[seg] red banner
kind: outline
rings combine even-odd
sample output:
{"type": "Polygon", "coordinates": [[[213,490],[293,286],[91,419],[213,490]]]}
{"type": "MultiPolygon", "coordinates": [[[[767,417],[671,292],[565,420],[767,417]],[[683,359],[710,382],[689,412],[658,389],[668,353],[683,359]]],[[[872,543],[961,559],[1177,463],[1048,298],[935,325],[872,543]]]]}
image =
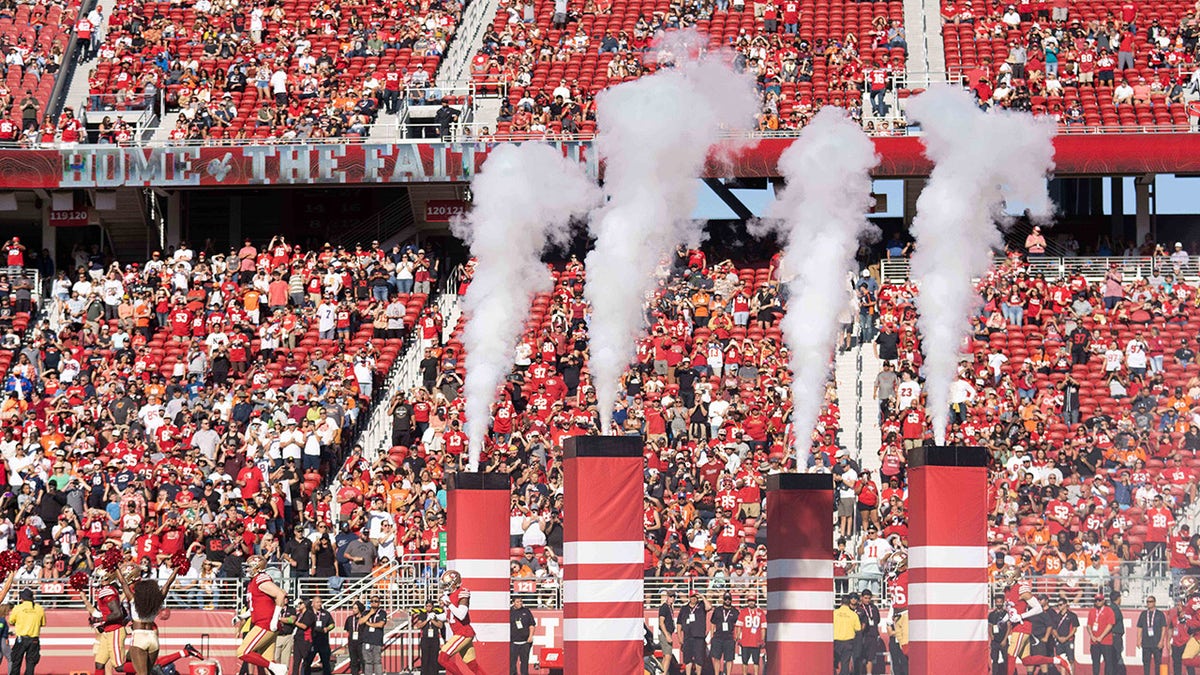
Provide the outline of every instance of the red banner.
{"type": "MultiPolygon", "coordinates": [[[[74,188],[264,186],[287,185],[360,185],[466,181],[480,170],[494,144],[458,143],[368,143],[358,144],[127,147],[109,146],[86,146],[69,149],[0,149],[0,170],[4,189],[69,189],[74,188]]],[[[1064,135],[1055,139],[1058,175],[1100,175],[1146,173],[1200,173],[1200,134],[1166,133],[1158,134],[1098,134],[1064,135]]],[[[793,139],[763,139],[750,146],[717,149],[707,165],[705,175],[721,177],[777,177],[777,159],[793,139]]],[[[874,138],[882,160],[873,175],[882,178],[922,177],[932,168],[918,136],[874,138]]],[[[581,163],[592,176],[600,175],[600,165],[590,141],[556,142],[566,156],[581,163]]]]}
{"type": "Polygon", "coordinates": [[[462,200],[428,200],[425,206],[425,220],[428,222],[449,222],[459,216],[464,215],[467,209],[467,203],[462,200]]]}

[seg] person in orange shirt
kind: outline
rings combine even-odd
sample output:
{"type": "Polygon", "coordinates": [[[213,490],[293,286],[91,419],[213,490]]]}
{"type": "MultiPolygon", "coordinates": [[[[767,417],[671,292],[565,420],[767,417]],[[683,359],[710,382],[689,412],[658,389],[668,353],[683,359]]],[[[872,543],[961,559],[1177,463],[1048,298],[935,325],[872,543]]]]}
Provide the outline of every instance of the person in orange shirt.
{"type": "Polygon", "coordinates": [[[243,295],[243,306],[252,323],[256,325],[260,322],[259,310],[261,302],[261,295],[257,289],[251,287],[246,289],[243,295]]]}
{"type": "Polygon", "coordinates": [[[1037,558],[1037,563],[1039,571],[1043,574],[1048,575],[1056,575],[1062,572],[1065,562],[1064,557],[1055,544],[1051,541],[1040,553],[1037,558]]]}
{"type": "Polygon", "coordinates": [[[1027,540],[1034,546],[1040,548],[1046,545],[1052,540],[1050,531],[1044,520],[1039,519],[1033,530],[1028,533],[1027,540]]]}
{"type": "Polygon", "coordinates": [[[133,311],[134,325],[136,330],[141,333],[148,340],[153,336],[150,327],[150,319],[152,311],[149,300],[146,295],[140,295],[134,304],[133,311]]]}

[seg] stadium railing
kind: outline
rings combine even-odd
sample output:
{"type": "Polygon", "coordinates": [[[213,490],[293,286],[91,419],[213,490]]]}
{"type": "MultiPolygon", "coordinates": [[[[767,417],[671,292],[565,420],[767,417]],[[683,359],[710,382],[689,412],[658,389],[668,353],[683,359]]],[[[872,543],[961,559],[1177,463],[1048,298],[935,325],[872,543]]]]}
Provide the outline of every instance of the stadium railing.
{"type": "MultiPolygon", "coordinates": [[[[1183,265],[1177,266],[1166,256],[1112,256],[1104,257],[1080,256],[1064,257],[1030,256],[1026,264],[1031,274],[1041,275],[1050,280],[1080,273],[1090,281],[1102,280],[1114,265],[1122,274],[1125,280],[1145,278],[1156,272],[1162,275],[1174,274],[1190,281],[1200,280],[1200,256],[1191,255],[1183,265]]],[[[901,283],[909,279],[910,261],[906,258],[889,258],[880,262],[881,279],[888,283],[901,283]]]]}
{"type": "MultiPolygon", "coordinates": [[[[1125,573],[1105,576],[1087,575],[1086,571],[1067,574],[1034,575],[1030,579],[1035,595],[1045,595],[1052,599],[1058,597],[1066,597],[1070,605],[1076,607],[1088,607],[1096,593],[1110,594],[1114,591],[1121,592],[1121,605],[1125,608],[1144,608],[1148,597],[1154,596],[1160,607],[1169,607],[1173,589],[1172,580],[1165,569],[1153,570],[1149,573],[1144,573],[1149,567],[1144,563],[1127,563],[1131,567],[1138,565],[1137,573],[1125,573]]],[[[1005,588],[1002,583],[993,583],[990,587],[993,600],[1004,596],[1005,588]]]]}

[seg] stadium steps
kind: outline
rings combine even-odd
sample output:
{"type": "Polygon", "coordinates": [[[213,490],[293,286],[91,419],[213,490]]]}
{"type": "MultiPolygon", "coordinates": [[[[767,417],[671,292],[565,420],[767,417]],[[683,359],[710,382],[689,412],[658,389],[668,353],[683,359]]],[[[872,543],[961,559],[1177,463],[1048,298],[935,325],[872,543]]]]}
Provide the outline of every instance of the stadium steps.
{"type": "Polygon", "coordinates": [[[147,218],[143,190],[139,189],[115,190],[115,209],[99,211],[101,225],[108,237],[116,258],[124,262],[134,261],[143,262],[149,258],[149,247],[157,238],[150,230],[147,218]]]}
{"type": "Polygon", "coordinates": [[[847,448],[864,469],[869,469],[877,473],[879,466],[878,450],[881,440],[878,418],[878,404],[872,396],[874,380],[882,366],[870,347],[857,347],[836,356],[835,365],[840,413],[839,425],[840,429],[839,440],[841,446],[847,448]]]}
{"type": "Polygon", "coordinates": [[[79,62],[76,66],[64,100],[64,107],[71,107],[77,111],[81,111],[87,102],[89,89],[88,80],[89,71],[97,64],[97,58],[92,60],[79,62]]]}
{"type": "Polygon", "coordinates": [[[476,108],[474,112],[476,125],[487,125],[491,131],[495,132],[497,128],[497,120],[501,106],[501,99],[490,97],[478,97],[476,100],[476,108]]]}
{"type": "Polygon", "coordinates": [[[941,25],[941,8],[939,0],[904,0],[904,24],[906,31],[908,49],[906,68],[910,74],[923,73],[944,73],[946,69],[945,53],[941,25]]]}
{"type": "Polygon", "coordinates": [[[882,361],[875,356],[873,348],[863,346],[862,351],[862,367],[860,373],[862,385],[862,396],[860,401],[862,417],[861,433],[862,445],[860,449],[859,462],[864,469],[870,469],[878,481],[880,464],[879,449],[881,445],[881,432],[879,424],[879,405],[873,394],[874,383],[877,376],[882,370],[882,361]]]}
{"type": "Polygon", "coordinates": [[[859,380],[857,364],[857,348],[837,354],[835,360],[835,375],[840,413],[838,441],[839,446],[849,449],[853,453],[857,454],[858,450],[857,443],[858,426],[856,412],[858,404],[858,397],[856,391],[859,380]]]}
{"type": "Polygon", "coordinates": [[[155,143],[164,144],[170,140],[170,132],[174,130],[180,113],[178,111],[164,113],[163,118],[154,130],[151,140],[155,143]]]}
{"type": "MultiPolygon", "coordinates": [[[[410,390],[420,384],[419,362],[424,355],[419,340],[409,339],[402,355],[395,359],[390,371],[383,378],[383,398],[371,409],[370,417],[355,442],[363,448],[363,457],[371,462],[378,453],[390,448],[392,425],[388,411],[396,392],[410,390]]],[[[431,296],[429,304],[435,304],[444,319],[443,342],[452,335],[461,314],[458,297],[456,292],[460,271],[456,270],[440,283],[435,296],[431,296]]],[[[338,492],[336,481],[331,493],[336,496],[338,492]]]]}
{"type": "Polygon", "coordinates": [[[453,38],[435,74],[435,82],[444,89],[469,87],[471,83],[470,65],[474,55],[480,52],[487,26],[492,23],[500,4],[499,0],[475,0],[466,6],[453,38]]]}

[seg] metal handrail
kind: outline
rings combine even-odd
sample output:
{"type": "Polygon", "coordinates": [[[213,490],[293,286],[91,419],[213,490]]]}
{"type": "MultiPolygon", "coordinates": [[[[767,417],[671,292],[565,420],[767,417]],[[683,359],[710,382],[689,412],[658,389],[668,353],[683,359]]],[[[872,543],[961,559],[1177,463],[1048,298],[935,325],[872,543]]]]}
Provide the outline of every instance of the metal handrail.
{"type": "MultiPolygon", "coordinates": [[[[1031,256],[1025,263],[1030,273],[1050,279],[1062,278],[1068,275],[1081,274],[1090,281],[1102,280],[1114,265],[1120,270],[1125,278],[1145,278],[1156,272],[1164,275],[1173,274],[1189,281],[1200,280],[1200,256],[1191,255],[1186,263],[1178,268],[1167,256],[1073,256],[1067,257],[1031,256]]],[[[881,261],[881,277],[885,283],[900,283],[909,280],[910,267],[908,258],[890,258],[881,261]]]]}
{"type": "Polygon", "coordinates": [[[55,82],[46,108],[43,112],[41,122],[48,118],[57,118],[65,106],[70,84],[74,79],[80,59],[79,51],[82,46],[79,42],[78,34],[74,31],[74,24],[78,22],[79,17],[86,16],[99,0],[85,0],[81,4],[75,17],[71,19],[72,23],[68,31],[69,38],[63,53],[63,62],[55,76],[55,82]]]}

